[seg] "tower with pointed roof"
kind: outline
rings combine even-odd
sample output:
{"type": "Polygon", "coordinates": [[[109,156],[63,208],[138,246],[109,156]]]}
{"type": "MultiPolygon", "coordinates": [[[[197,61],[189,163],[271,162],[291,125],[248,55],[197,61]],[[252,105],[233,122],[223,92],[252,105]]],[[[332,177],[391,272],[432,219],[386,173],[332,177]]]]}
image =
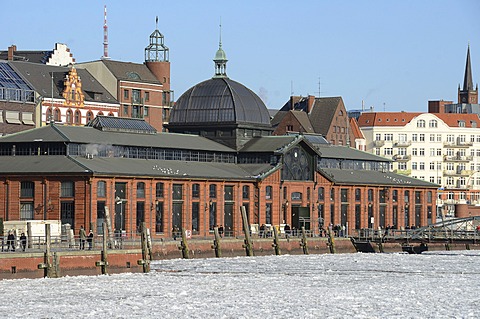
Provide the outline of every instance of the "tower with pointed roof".
{"type": "Polygon", "coordinates": [[[148,68],[162,84],[164,88],[164,92],[170,93],[170,70],[169,53],[169,49],[164,43],[164,37],[162,33],[158,30],[158,15],[156,18],[156,28],[151,34],[149,38],[149,45],[145,49],[145,64],[148,68]]]}
{"type": "Polygon", "coordinates": [[[458,104],[478,104],[478,83],[474,90],[472,75],[470,55],[470,45],[468,45],[466,62],[465,73],[464,77],[463,88],[461,89],[459,84],[458,93],[458,104]]]}

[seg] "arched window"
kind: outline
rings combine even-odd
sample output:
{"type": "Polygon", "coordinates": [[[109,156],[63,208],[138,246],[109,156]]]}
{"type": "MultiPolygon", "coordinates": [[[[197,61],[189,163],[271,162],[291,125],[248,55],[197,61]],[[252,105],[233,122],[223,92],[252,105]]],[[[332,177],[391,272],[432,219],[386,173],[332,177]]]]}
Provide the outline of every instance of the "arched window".
{"type": "Polygon", "coordinates": [[[103,198],[106,197],[106,182],[104,181],[98,181],[97,184],[97,197],[103,198]]]}
{"type": "Polygon", "coordinates": [[[79,110],[76,110],[75,113],[74,124],[78,125],[81,124],[81,114],[79,110]]]}
{"type": "Polygon", "coordinates": [[[425,126],[425,120],[418,120],[417,123],[417,127],[422,128],[426,127],[425,126]]]}
{"type": "Polygon", "coordinates": [[[93,120],[93,113],[90,111],[88,111],[86,117],[87,117],[86,119],[87,123],[88,123],[93,120]]]}
{"type": "Polygon", "coordinates": [[[318,190],[318,201],[324,201],[325,197],[325,191],[323,187],[319,187],[318,190]]]}
{"type": "Polygon", "coordinates": [[[216,198],[217,194],[217,188],[215,184],[211,184],[209,187],[209,197],[212,198],[216,198]]]}
{"type": "Polygon", "coordinates": [[[54,121],[57,122],[61,122],[61,113],[59,109],[55,109],[54,112],[54,121]]]}
{"type": "Polygon", "coordinates": [[[104,115],[102,111],[99,111],[97,114],[97,116],[103,116],[104,115]]]}
{"type": "Polygon", "coordinates": [[[192,185],[192,198],[199,198],[200,196],[200,184],[195,183],[195,184],[192,185]]]}
{"type": "Polygon", "coordinates": [[[52,113],[51,107],[50,109],[49,107],[46,111],[46,122],[49,122],[53,120],[52,113]]]}
{"type": "Polygon", "coordinates": [[[437,120],[430,120],[429,123],[429,127],[432,128],[437,128],[438,126],[437,120]]]}
{"type": "Polygon", "coordinates": [[[242,191],[242,197],[244,200],[248,200],[249,198],[250,189],[248,185],[244,185],[246,186],[243,186],[242,191]]]}
{"type": "Polygon", "coordinates": [[[143,182],[138,182],[137,185],[137,198],[145,198],[145,183],[143,182]]]}
{"type": "Polygon", "coordinates": [[[156,184],[156,198],[163,198],[164,196],[164,183],[160,182],[159,182],[157,183],[156,184]]]}
{"type": "Polygon", "coordinates": [[[114,114],[111,112],[109,112],[108,116],[112,116],[113,118],[114,114]]]}
{"type": "Polygon", "coordinates": [[[73,117],[72,116],[72,112],[69,108],[69,110],[67,110],[66,115],[66,123],[68,124],[72,124],[73,117]]]}
{"type": "Polygon", "coordinates": [[[266,186],[266,199],[271,200],[273,195],[273,190],[272,186],[266,186]]]}

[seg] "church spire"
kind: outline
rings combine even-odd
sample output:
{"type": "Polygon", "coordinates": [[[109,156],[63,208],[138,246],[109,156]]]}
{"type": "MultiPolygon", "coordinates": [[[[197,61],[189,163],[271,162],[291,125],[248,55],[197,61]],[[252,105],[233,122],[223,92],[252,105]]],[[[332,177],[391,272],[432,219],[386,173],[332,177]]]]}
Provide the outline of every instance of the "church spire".
{"type": "Polygon", "coordinates": [[[458,88],[458,103],[467,104],[478,104],[478,85],[474,89],[473,80],[471,67],[470,52],[470,45],[468,45],[466,62],[464,78],[463,87],[462,89],[458,88]]]}
{"type": "Polygon", "coordinates": [[[471,69],[470,54],[470,45],[468,45],[467,53],[466,64],[464,80],[463,87],[463,91],[470,91],[474,89],[473,86],[472,73],[471,69]]]}
{"type": "Polygon", "coordinates": [[[220,20],[220,25],[219,48],[216,53],[215,57],[213,60],[215,64],[215,78],[220,77],[227,77],[226,72],[226,64],[228,60],[227,59],[226,54],[222,48],[221,27],[221,22],[220,20]]]}

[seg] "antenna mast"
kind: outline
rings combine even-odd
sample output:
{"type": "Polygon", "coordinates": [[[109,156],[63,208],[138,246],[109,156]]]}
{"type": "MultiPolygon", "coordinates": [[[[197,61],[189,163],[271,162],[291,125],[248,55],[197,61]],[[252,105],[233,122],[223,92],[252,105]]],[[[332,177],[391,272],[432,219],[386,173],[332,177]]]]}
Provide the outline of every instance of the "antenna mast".
{"type": "Polygon", "coordinates": [[[103,59],[107,59],[111,58],[108,55],[108,34],[107,17],[107,13],[106,4],[104,7],[104,27],[103,25],[104,33],[104,43],[103,41],[104,52],[102,58],[103,59]]]}

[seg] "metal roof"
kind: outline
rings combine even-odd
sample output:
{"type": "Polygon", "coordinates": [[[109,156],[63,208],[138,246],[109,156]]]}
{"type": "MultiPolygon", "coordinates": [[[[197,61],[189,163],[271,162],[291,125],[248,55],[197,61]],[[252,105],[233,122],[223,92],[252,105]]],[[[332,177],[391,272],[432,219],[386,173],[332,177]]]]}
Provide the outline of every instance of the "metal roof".
{"type": "Polygon", "coordinates": [[[337,169],[333,169],[319,168],[318,171],[329,180],[337,184],[354,185],[375,185],[395,187],[419,187],[438,188],[439,185],[402,175],[397,174],[390,172],[385,172],[370,170],[359,170],[337,169]]]}
{"type": "Polygon", "coordinates": [[[256,164],[245,164],[241,165],[224,163],[189,162],[177,161],[153,160],[122,158],[102,158],[96,157],[89,159],[82,157],[48,156],[10,156],[1,158],[2,164],[0,167],[0,173],[5,174],[17,174],[21,175],[30,174],[67,175],[72,174],[79,175],[134,176],[181,178],[218,179],[255,180],[258,175],[271,169],[271,165],[267,164],[260,165],[256,164]]]}
{"type": "Polygon", "coordinates": [[[320,153],[322,158],[346,159],[359,160],[371,161],[380,162],[390,162],[393,160],[383,157],[379,156],[363,151],[353,148],[347,146],[331,145],[319,144],[315,144],[315,146],[320,153]]]}
{"type": "Polygon", "coordinates": [[[183,126],[188,125],[197,126],[227,123],[261,125],[271,128],[269,113],[265,105],[259,97],[245,86],[226,77],[219,77],[207,80],[196,85],[189,89],[178,99],[176,104],[172,110],[169,122],[169,127],[173,128],[177,125],[183,126]]]}
{"type": "Polygon", "coordinates": [[[206,138],[195,135],[168,133],[144,134],[139,134],[120,132],[115,132],[101,131],[93,127],[71,126],[66,126],[54,124],[49,125],[1,137],[0,138],[0,143],[5,142],[15,143],[26,142],[66,142],[88,144],[117,145],[153,147],[212,151],[223,152],[234,152],[234,150],[228,147],[210,140],[206,138]]]}
{"type": "Polygon", "coordinates": [[[240,151],[241,153],[252,152],[275,152],[298,139],[298,135],[296,136],[289,136],[283,135],[285,136],[271,136],[257,137],[253,138],[246,143],[240,151]]]}
{"type": "Polygon", "coordinates": [[[145,121],[145,120],[137,118],[123,118],[108,116],[98,116],[85,126],[92,127],[98,129],[102,131],[123,132],[135,133],[150,134],[154,134],[158,131],[145,121]]]}

